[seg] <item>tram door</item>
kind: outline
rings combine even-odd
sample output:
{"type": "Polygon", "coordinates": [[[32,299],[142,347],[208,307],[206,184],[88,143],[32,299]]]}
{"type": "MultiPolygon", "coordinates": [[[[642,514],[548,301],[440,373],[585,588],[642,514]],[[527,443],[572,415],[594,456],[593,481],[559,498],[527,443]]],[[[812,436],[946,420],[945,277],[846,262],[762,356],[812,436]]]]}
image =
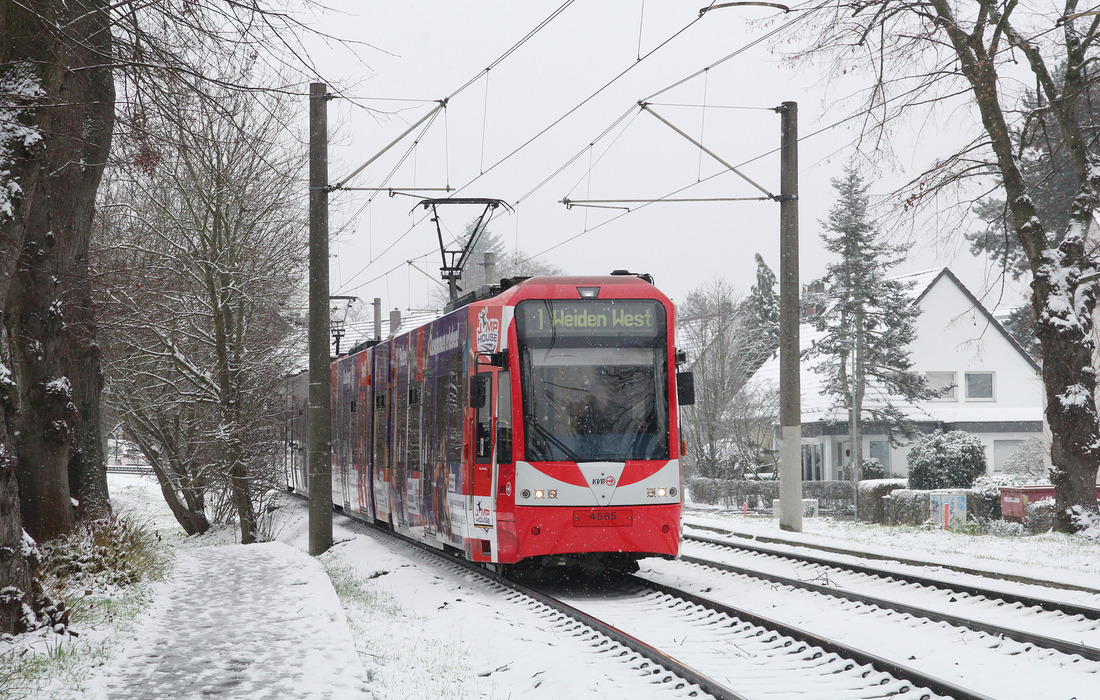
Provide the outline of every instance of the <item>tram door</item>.
{"type": "MultiPolygon", "coordinates": [[[[470,403],[474,410],[474,423],[472,431],[474,452],[471,496],[473,516],[472,521],[473,527],[469,537],[485,541],[489,540],[494,524],[494,509],[492,501],[494,442],[494,411],[495,405],[494,372],[481,372],[472,377],[470,391],[470,403]]],[[[489,555],[488,551],[483,550],[480,554],[489,555]]]]}

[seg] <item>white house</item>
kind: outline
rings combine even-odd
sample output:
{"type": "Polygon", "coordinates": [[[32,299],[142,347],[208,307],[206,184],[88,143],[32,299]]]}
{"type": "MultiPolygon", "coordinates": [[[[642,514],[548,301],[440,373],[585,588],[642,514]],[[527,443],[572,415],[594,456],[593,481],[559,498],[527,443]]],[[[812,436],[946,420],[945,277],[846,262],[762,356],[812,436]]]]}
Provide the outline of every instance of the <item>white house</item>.
{"type": "MultiPolygon", "coordinates": [[[[899,278],[912,281],[914,301],[922,310],[916,322],[916,339],[910,346],[913,370],[924,374],[933,388],[952,387],[943,397],[907,406],[905,411],[921,433],[936,430],[963,430],[977,435],[984,443],[990,472],[1002,471],[1005,462],[1029,436],[1042,438],[1042,386],[1037,365],[970,291],[946,268],[899,278]]],[[[842,479],[850,460],[846,409],[822,392],[822,378],[811,369],[813,360],[803,360],[801,374],[803,478],[807,480],[842,479]]],[[[864,422],[863,455],[879,459],[890,474],[906,475],[908,445],[892,446],[880,427],[864,422]]],[[[773,357],[760,369],[754,378],[778,385],[778,357],[773,357]]],[[[822,334],[809,325],[801,326],[801,348],[806,351],[822,334]]]]}

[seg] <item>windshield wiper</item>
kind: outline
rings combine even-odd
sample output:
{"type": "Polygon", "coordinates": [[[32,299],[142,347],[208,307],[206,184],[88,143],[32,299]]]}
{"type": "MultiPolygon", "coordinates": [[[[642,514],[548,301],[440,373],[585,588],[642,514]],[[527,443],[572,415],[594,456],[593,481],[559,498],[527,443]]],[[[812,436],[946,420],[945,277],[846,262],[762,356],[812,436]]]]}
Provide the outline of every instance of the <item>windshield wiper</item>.
{"type": "Polygon", "coordinates": [[[546,428],[533,420],[529,419],[525,422],[525,426],[530,427],[534,433],[539,435],[562,451],[567,458],[575,462],[579,462],[579,456],[575,453],[557,436],[552,433],[546,428]]]}

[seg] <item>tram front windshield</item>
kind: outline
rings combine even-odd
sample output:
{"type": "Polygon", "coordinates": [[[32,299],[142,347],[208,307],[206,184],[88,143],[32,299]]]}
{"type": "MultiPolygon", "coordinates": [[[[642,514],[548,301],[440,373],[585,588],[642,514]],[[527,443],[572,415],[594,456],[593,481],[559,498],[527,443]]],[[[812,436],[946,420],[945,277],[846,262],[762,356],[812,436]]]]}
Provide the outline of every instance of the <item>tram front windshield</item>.
{"type": "Polygon", "coordinates": [[[531,461],[569,461],[582,462],[669,459],[667,336],[664,306],[651,300],[526,300],[517,305],[517,330],[519,341],[526,460],[531,461]]]}

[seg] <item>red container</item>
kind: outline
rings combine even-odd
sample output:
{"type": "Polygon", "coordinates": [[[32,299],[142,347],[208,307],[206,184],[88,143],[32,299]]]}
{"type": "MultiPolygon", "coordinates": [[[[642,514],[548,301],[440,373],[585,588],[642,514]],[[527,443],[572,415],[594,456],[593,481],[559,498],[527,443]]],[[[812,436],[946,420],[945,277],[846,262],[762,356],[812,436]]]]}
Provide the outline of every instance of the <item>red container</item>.
{"type": "Polygon", "coordinates": [[[1055,491],[1054,486],[1023,486],[1019,487],[1000,487],[1001,497],[1001,510],[1003,519],[1022,520],[1027,514],[1027,507],[1029,503],[1033,503],[1048,497],[1054,499],[1055,491]]]}
{"type": "MultiPolygon", "coordinates": [[[[1015,520],[1022,520],[1027,514],[1027,507],[1029,503],[1033,503],[1049,497],[1055,498],[1055,488],[1051,486],[1000,487],[1001,497],[1001,507],[1002,517],[1015,520]]],[[[1097,498],[1100,499],[1100,485],[1097,485],[1097,498]]]]}

